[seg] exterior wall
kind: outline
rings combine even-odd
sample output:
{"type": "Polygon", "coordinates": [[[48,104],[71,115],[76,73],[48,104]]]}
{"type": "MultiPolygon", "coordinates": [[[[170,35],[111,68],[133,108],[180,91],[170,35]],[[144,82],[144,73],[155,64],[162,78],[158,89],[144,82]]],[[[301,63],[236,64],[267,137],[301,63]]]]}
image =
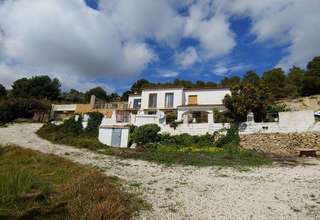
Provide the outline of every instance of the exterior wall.
{"type": "Polygon", "coordinates": [[[297,133],[313,131],[320,131],[320,122],[315,123],[314,112],[312,111],[299,111],[295,112],[279,112],[279,122],[265,122],[261,123],[249,122],[245,122],[240,125],[240,133],[244,134],[263,133],[290,133],[297,132],[297,133]]]}
{"type": "Polygon", "coordinates": [[[93,107],[92,109],[92,105],[88,104],[78,104],[77,103],[75,112],[81,114],[87,113],[91,111],[92,111],[93,107]]]}
{"type": "Polygon", "coordinates": [[[110,118],[112,115],[113,110],[111,109],[98,109],[92,108],[92,105],[88,104],[77,104],[76,107],[76,111],[74,111],[78,114],[85,114],[91,112],[99,112],[106,116],[106,117],[110,118]]]}
{"type": "Polygon", "coordinates": [[[128,146],[129,133],[129,129],[127,128],[123,129],[122,128],[121,139],[121,146],[119,147],[123,148],[127,148],[128,146]]]}
{"type": "Polygon", "coordinates": [[[134,99],[141,99],[141,95],[130,95],[128,99],[128,105],[130,109],[133,109],[134,99]]]}
{"type": "MultiPolygon", "coordinates": [[[[112,135],[113,129],[111,128],[100,128],[99,130],[99,134],[98,138],[100,142],[106,145],[111,146],[112,142],[112,135]]],[[[120,148],[126,148],[128,147],[129,129],[127,128],[121,128],[121,141],[120,148]]]]}
{"type": "Polygon", "coordinates": [[[100,128],[99,130],[99,134],[98,138],[100,142],[106,145],[111,146],[112,133],[112,129],[106,128],[100,128]]]}
{"type": "Polygon", "coordinates": [[[224,123],[205,123],[201,124],[181,124],[175,129],[171,128],[169,125],[165,125],[161,126],[161,133],[169,133],[172,135],[177,135],[185,133],[192,135],[204,135],[208,133],[211,134],[225,128],[229,128],[230,125],[228,123],[222,124],[224,123]]]}
{"type": "Polygon", "coordinates": [[[178,108],[176,107],[183,104],[183,89],[181,88],[177,88],[175,89],[164,89],[144,90],[142,91],[141,100],[141,108],[142,110],[150,108],[149,107],[149,94],[153,94],[156,93],[157,95],[157,109],[165,109],[165,94],[168,93],[173,93],[174,95],[173,108],[178,108]]]}
{"type": "Polygon", "coordinates": [[[159,116],[157,115],[132,115],[131,118],[131,123],[136,126],[141,126],[147,124],[159,124],[159,116]]]}
{"type": "Polygon", "coordinates": [[[72,104],[58,105],[53,104],[52,107],[52,111],[76,111],[77,106],[76,104],[72,104]]]}
{"type": "Polygon", "coordinates": [[[184,99],[184,105],[189,105],[188,101],[188,97],[191,95],[197,95],[197,99],[198,105],[218,105],[223,104],[223,100],[226,94],[231,94],[231,93],[229,89],[216,89],[214,90],[187,90],[184,92],[184,96],[183,101],[184,99]]]}

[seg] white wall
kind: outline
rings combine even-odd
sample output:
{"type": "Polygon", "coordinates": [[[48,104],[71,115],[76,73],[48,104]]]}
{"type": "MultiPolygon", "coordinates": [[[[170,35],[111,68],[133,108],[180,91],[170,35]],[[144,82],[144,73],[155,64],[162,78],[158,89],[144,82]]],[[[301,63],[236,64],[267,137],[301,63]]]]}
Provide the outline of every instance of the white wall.
{"type": "MultiPolygon", "coordinates": [[[[112,142],[112,133],[113,129],[111,128],[103,128],[103,127],[99,129],[99,134],[98,138],[100,142],[106,145],[111,146],[112,142]]],[[[120,148],[126,148],[128,147],[129,129],[130,128],[121,128],[121,141],[120,148]]]]}
{"type": "Polygon", "coordinates": [[[153,94],[156,93],[157,95],[157,109],[165,109],[165,94],[168,93],[174,93],[174,99],[173,108],[177,108],[177,106],[182,105],[183,95],[183,89],[181,88],[177,88],[175,89],[163,89],[143,90],[142,93],[141,97],[142,99],[141,108],[142,110],[150,108],[149,107],[149,94],[153,94]]]}
{"type": "Polygon", "coordinates": [[[99,130],[99,134],[98,138],[100,142],[106,145],[111,146],[112,133],[112,129],[106,128],[100,128],[99,130]]]}
{"type": "Polygon", "coordinates": [[[52,106],[52,110],[55,111],[74,111],[76,110],[76,106],[78,105],[74,104],[67,104],[59,105],[53,104],[52,106]]]}
{"type": "Polygon", "coordinates": [[[141,115],[137,114],[139,115],[132,115],[131,119],[131,123],[135,125],[136,126],[141,126],[147,124],[159,124],[159,116],[157,115],[141,115]]]}
{"type": "Polygon", "coordinates": [[[284,112],[279,112],[279,122],[264,122],[260,123],[250,122],[245,122],[241,124],[240,129],[240,133],[246,134],[259,133],[278,133],[276,132],[282,133],[303,132],[320,131],[320,123],[315,123],[314,112],[308,110],[306,111],[284,112]]]}
{"type": "Polygon", "coordinates": [[[130,95],[128,99],[128,104],[129,108],[133,109],[131,108],[133,108],[134,100],[135,99],[141,99],[141,95],[130,95]]]}
{"type": "Polygon", "coordinates": [[[231,94],[231,93],[229,89],[214,89],[210,90],[206,89],[207,90],[185,90],[184,95],[185,105],[189,105],[188,101],[188,97],[191,95],[197,95],[198,106],[199,105],[214,105],[223,104],[223,100],[226,94],[231,94]]]}
{"type": "Polygon", "coordinates": [[[169,133],[172,135],[177,135],[185,133],[192,135],[204,135],[208,133],[210,134],[214,134],[214,132],[218,131],[224,128],[229,128],[230,125],[228,123],[222,124],[224,123],[214,123],[208,124],[210,123],[206,123],[202,124],[180,124],[176,129],[172,128],[168,125],[165,125],[161,126],[161,133],[169,133]]]}

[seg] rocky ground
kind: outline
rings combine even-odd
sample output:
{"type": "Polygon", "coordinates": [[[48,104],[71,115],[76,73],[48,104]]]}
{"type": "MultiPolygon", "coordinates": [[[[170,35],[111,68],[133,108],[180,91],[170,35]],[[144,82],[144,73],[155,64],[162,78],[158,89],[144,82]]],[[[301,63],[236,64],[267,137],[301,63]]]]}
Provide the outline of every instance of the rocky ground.
{"type": "Polygon", "coordinates": [[[260,219],[320,219],[320,162],[316,159],[302,159],[298,165],[292,166],[277,164],[270,167],[255,168],[248,170],[241,170],[229,168],[209,167],[204,168],[175,166],[169,167],[138,160],[122,160],[114,157],[101,155],[84,149],[77,149],[69,146],[55,145],[41,139],[34,133],[41,125],[37,124],[15,124],[5,128],[0,128],[0,145],[9,143],[36,150],[46,153],[52,153],[79,163],[95,166],[102,170],[109,176],[116,176],[124,180],[129,190],[142,193],[143,198],[153,206],[152,211],[142,212],[138,219],[260,219]]]}

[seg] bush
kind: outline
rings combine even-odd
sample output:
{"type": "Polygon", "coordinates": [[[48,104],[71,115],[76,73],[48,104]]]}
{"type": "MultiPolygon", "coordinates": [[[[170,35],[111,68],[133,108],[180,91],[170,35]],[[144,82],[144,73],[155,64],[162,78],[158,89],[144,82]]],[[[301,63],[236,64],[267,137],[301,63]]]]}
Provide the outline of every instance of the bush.
{"type": "Polygon", "coordinates": [[[133,142],[139,144],[144,145],[150,143],[154,143],[160,140],[160,135],[158,134],[160,130],[160,128],[158,125],[154,124],[147,124],[134,129],[133,133],[131,134],[131,138],[133,142]]]}
{"type": "Polygon", "coordinates": [[[88,124],[85,130],[87,132],[96,135],[98,135],[99,127],[103,118],[103,114],[98,112],[92,112],[88,113],[89,117],[88,124]]]}
{"type": "Polygon", "coordinates": [[[0,123],[7,123],[12,121],[18,118],[32,118],[35,112],[41,112],[48,111],[50,108],[50,104],[44,101],[40,101],[35,99],[15,98],[13,99],[5,99],[0,101],[0,123]]]}
{"type": "Polygon", "coordinates": [[[232,143],[235,146],[239,146],[240,140],[238,129],[238,125],[234,124],[227,130],[227,134],[224,136],[218,139],[215,146],[220,148],[232,143]]]}
{"type": "Polygon", "coordinates": [[[214,136],[209,134],[198,136],[194,136],[184,133],[186,134],[175,135],[171,136],[170,134],[162,134],[161,137],[161,144],[166,145],[174,145],[177,147],[181,147],[200,146],[198,147],[207,146],[214,146],[214,136]]]}
{"type": "Polygon", "coordinates": [[[80,116],[76,122],[75,117],[72,117],[68,119],[64,121],[65,122],[56,128],[59,130],[60,130],[65,133],[74,136],[76,136],[82,133],[83,133],[82,120],[80,116]]]}

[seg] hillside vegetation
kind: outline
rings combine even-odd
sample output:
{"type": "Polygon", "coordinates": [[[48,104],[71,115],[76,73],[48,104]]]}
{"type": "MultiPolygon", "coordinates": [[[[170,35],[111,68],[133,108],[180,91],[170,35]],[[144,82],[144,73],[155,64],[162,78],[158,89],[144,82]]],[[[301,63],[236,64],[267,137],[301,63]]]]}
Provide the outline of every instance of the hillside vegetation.
{"type": "Polygon", "coordinates": [[[287,99],[281,100],[277,103],[282,104],[284,104],[290,109],[294,111],[308,110],[312,110],[316,111],[320,110],[320,95],[312,95],[314,96],[303,97],[291,99],[287,99]]]}

